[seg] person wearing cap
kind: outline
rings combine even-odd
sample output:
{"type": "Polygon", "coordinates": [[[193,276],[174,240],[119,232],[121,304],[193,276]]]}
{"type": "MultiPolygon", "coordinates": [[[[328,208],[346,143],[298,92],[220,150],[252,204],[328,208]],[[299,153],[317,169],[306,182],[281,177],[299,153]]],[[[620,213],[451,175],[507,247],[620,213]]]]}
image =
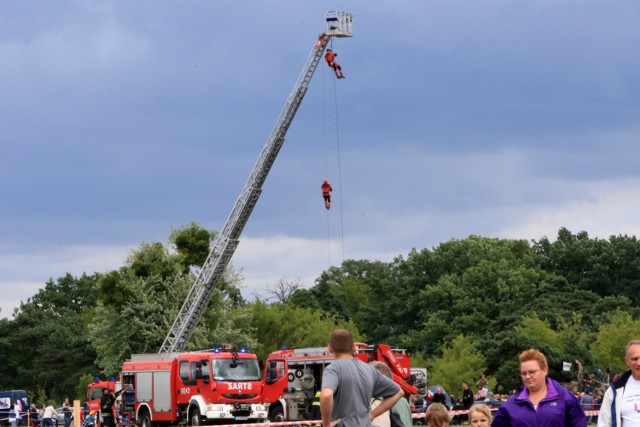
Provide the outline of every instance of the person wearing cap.
{"type": "Polygon", "coordinates": [[[327,210],[330,209],[331,203],[331,194],[332,188],[330,184],[329,183],[327,178],[324,178],[322,186],[321,184],[322,195],[324,200],[325,206],[327,210]]]}
{"type": "Polygon", "coordinates": [[[325,60],[329,66],[333,69],[338,79],[341,79],[346,78],[345,77],[339,64],[335,61],[335,57],[337,56],[337,53],[334,53],[331,49],[327,49],[326,52],[325,56],[325,60]]]}
{"type": "Polygon", "coordinates": [[[115,423],[114,419],[113,408],[117,397],[125,391],[124,387],[116,393],[114,393],[113,389],[105,388],[101,397],[100,402],[100,408],[101,414],[103,421],[102,423],[103,427],[115,427],[115,423]]]}

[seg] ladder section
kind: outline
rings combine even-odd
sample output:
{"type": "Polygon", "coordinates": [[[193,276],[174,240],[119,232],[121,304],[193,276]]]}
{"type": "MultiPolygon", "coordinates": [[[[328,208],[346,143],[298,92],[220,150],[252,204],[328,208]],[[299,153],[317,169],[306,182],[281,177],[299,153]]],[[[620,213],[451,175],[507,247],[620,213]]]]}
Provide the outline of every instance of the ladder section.
{"type": "Polygon", "coordinates": [[[328,12],[326,16],[328,29],[325,33],[320,34],[290,95],[254,167],[222,230],[214,241],[210,253],[187,296],[173,324],[158,353],[182,351],[186,346],[207,306],[239,242],[239,237],[251,214],[262,191],[262,186],[283,144],[287,132],[306,93],[310,82],[331,37],[351,37],[351,14],[340,12],[328,12]],[[336,14],[337,21],[333,20],[334,16],[329,14],[336,14]]]}

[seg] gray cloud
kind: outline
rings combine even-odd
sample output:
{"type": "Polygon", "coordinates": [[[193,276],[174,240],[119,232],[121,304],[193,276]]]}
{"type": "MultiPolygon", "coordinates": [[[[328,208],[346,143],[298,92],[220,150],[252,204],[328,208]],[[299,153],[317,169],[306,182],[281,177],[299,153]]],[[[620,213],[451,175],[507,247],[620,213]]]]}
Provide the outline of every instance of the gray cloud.
{"type": "Polygon", "coordinates": [[[281,0],[272,2],[101,2],[7,3],[0,18],[0,78],[2,82],[0,143],[0,246],[3,259],[0,291],[25,282],[25,294],[34,292],[34,285],[61,274],[100,271],[119,264],[111,248],[133,248],[143,241],[164,241],[171,228],[196,219],[209,228],[221,228],[254,163],[319,32],[323,29],[324,10],[348,7],[355,15],[353,39],[332,42],[348,78],[337,82],[324,64],[319,68],[247,226],[235,264],[244,270],[249,289],[283,276],[310,278],[324,270],[328,226],[332,242],[344,232],[346,258],[368,257],[389,260],[395,255],[471,234],[531,238],[554,236],[558,226],[573,225],[598,234],[635,231],[633,192],[637,181],[640,52],[637,2],[555,1],[427,1],[321,4],[281,0]],[[326,216],[318,188],[325,175],[335,184],[334,209],[326,216]],[[100,247],[114,263],[106,265],[71,248],[100,247]],[[265,251],[273,244],[282,263],[265,251]],[[43,265],[36,273],[28,266],[34,261],[43,265]]]}

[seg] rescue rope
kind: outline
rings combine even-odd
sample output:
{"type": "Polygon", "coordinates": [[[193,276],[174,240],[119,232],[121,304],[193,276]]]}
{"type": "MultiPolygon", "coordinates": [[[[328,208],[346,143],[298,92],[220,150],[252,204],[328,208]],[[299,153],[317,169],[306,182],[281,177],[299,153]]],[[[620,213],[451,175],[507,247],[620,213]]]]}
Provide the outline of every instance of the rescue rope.
{"type": "MultiPolygon", "coordinates": [[[[333,119],[335,134],[329,137],[329,126],[326,96],[327,92],[325,85],[325,71],[323,71],[323,106],[325,153],[324,157],[325,163],[325,177],[329,177],[329,165],[331,161],[329,154],[332,150],[329,142],[335,140],[337,167],[337,189],[337,193],[339,201],[339,213],[340,235],[342,258],[342,262],[344,262],[344,236],[343,221],[342,174],[341,161],[340,140],[338,114],[337,81],[333,73],[329,73],[333,82],[333,119]]],[[[329,213],[327,209],[327,233],[328,255],[328,262],[331,266],[331,223],[329,213]]],[[[333,50],[333,40],[331,40],[329,48],[333,50]]]]}

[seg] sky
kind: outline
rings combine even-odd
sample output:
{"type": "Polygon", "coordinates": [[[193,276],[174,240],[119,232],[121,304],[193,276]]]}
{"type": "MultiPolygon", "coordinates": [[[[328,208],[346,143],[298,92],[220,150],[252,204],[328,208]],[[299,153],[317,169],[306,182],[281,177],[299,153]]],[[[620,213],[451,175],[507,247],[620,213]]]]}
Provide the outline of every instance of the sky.
{"type": "Polygon", "coordinates": [[[2,2],[0,21],[0,317],[6,317],[53,278],[107,272],[124,265],[127,256],[143,242],[166,242],[171,230],[194,221],[209,229],[222,229],[320,33],[326,28],[325,11],[338,10],[354,13],[353,36],[330,42],[347,77],[337,81],[324,63],[318,67],[231,262],[243,274],[242,293],[249,299],[266,293],[278,280],[299,281],[309,288],[323,271],[347,259],[388,260],[470,235],[520,239],[555,238],[560,227],[606,239],[613,235],[640,235],[640,149],[640,2],[592,0],[380,0],[376,1],[236,0],[43,1],[2,2]],[[319,186],[326,176],[334,187],[332,210],[324,210],[319,186]]]}

